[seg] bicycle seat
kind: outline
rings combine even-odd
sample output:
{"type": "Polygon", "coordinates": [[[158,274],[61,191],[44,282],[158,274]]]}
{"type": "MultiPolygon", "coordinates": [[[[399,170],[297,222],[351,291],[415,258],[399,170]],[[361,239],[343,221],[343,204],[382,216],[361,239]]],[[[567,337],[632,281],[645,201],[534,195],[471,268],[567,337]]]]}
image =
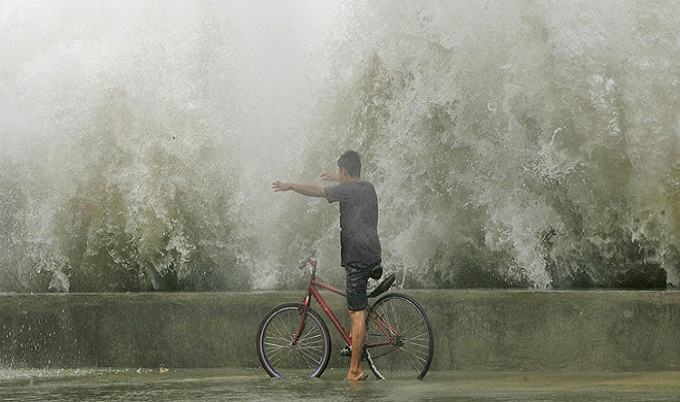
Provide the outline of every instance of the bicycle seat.
{"type": "Polygon", "coordinates": [[[383,269],[381,265],[379,264],[371,268],[371,273],[370,271],[369,277],[373,279],[378,280],[382,277],[383,271],[383,269]]]}
{"type": "Polygon", "coordinates": [[[392,273],[386,277],[367,297],[370,298],[376,297],[381,294],[388,290],[392,285],[394,282],[396,278],[396,273],[392,273]]]}

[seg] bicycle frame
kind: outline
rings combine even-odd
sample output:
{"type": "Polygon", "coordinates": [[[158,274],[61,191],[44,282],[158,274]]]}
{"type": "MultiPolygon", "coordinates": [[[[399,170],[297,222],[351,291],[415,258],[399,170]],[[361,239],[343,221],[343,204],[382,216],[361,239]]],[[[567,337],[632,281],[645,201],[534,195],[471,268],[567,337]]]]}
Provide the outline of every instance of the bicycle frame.
{"type": "MultiPolygon", "coordinates": [[[[296,344],[303,330],[309,308],[313,297],[320,306],[333,325],[341,335],[348,346],[352,347],[352,340],[349,333],[341,323],[335,314],[325,301],[318,288],[324,289],[341,296],[346,296],[346,292],[332,286],[317,279],[316,276],[317,260],[314,258],[310,258],[306,261],[312,266],[312,272],[306,295],[302,304],[303,308],[300,324],[292,340],[292,345],[296,344]]],[[[365,348],[369,348],[389,345],[394,342],[394,338],[392,334],[398,333],[391,325],[379,316],[375,314],[369,309],[367,309],[367,317],[372,320],[387,339],[383,342],[365,345],[365,348]]]]}

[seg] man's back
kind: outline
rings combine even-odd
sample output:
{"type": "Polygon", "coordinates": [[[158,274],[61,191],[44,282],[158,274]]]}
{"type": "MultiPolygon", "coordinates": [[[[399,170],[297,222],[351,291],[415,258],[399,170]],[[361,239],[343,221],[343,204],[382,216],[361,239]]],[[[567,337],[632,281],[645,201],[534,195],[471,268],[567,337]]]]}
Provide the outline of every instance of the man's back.
{"type": "Polygon", "coordinates": [[[378,217],[378,204],[375,189],[371,183],[366,181],[356,181],[348,183],[342,183],[335,186],[325,188],[325,194],[328,202],[340,202],[340,216],[342,259],[342,265],[351,264],[376,264],[381,262],[381,246],[377,231],[378,217]]]}

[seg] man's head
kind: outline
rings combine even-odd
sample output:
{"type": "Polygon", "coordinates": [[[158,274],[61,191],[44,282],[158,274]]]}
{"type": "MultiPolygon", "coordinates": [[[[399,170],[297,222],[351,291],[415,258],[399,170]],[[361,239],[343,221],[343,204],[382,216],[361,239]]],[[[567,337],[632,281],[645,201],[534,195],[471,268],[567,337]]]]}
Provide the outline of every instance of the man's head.
{"type": "Polygon", "coordinates": [[[348,175],[354,178],[360,178],[361,172],[361,162],[359,154],[355,151],[351,150],[348,150],[341,155],[338,160],[337,164],[340,169],[345,169],[348,175]]]}

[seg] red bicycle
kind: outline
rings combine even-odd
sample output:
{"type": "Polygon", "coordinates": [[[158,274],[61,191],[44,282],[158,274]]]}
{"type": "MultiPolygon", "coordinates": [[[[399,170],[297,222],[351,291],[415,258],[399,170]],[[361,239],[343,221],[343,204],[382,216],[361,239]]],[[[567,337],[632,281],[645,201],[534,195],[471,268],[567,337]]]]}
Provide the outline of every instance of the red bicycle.
{"type": "MultiPolygon", "coordinates": [[[[313,297],[347,344],[340,354],[347,356],[351,354],[352,338],[322,297],[320,288],[345,297],[345,292],[321,281],[316,278],[317,262],[314,252],[299,264],[300,270],[311,265],[311,277],[303,303],[284,303],[276,306],[267,313],[259,326],[257,344],[259,360],[268,374],[273,377],[288,377],[304,375],[319,378],[328,364],[331,351],[331,340],[327,324],[310,306],[313,297]]],[[[390,293],[381,297],[367,309],[366,328],[366,342],[364,346],[363,357],[378,380],[388,377],[414,377],[422,379],[429,369],[433,358],[434,338],[431,323],[423,308],[410,296],[398,293],[390,293]]],[[[387,291],[394,282],[395,275],[391,274],[382,281],[368,297],[376,297],[387,291]]]]}

